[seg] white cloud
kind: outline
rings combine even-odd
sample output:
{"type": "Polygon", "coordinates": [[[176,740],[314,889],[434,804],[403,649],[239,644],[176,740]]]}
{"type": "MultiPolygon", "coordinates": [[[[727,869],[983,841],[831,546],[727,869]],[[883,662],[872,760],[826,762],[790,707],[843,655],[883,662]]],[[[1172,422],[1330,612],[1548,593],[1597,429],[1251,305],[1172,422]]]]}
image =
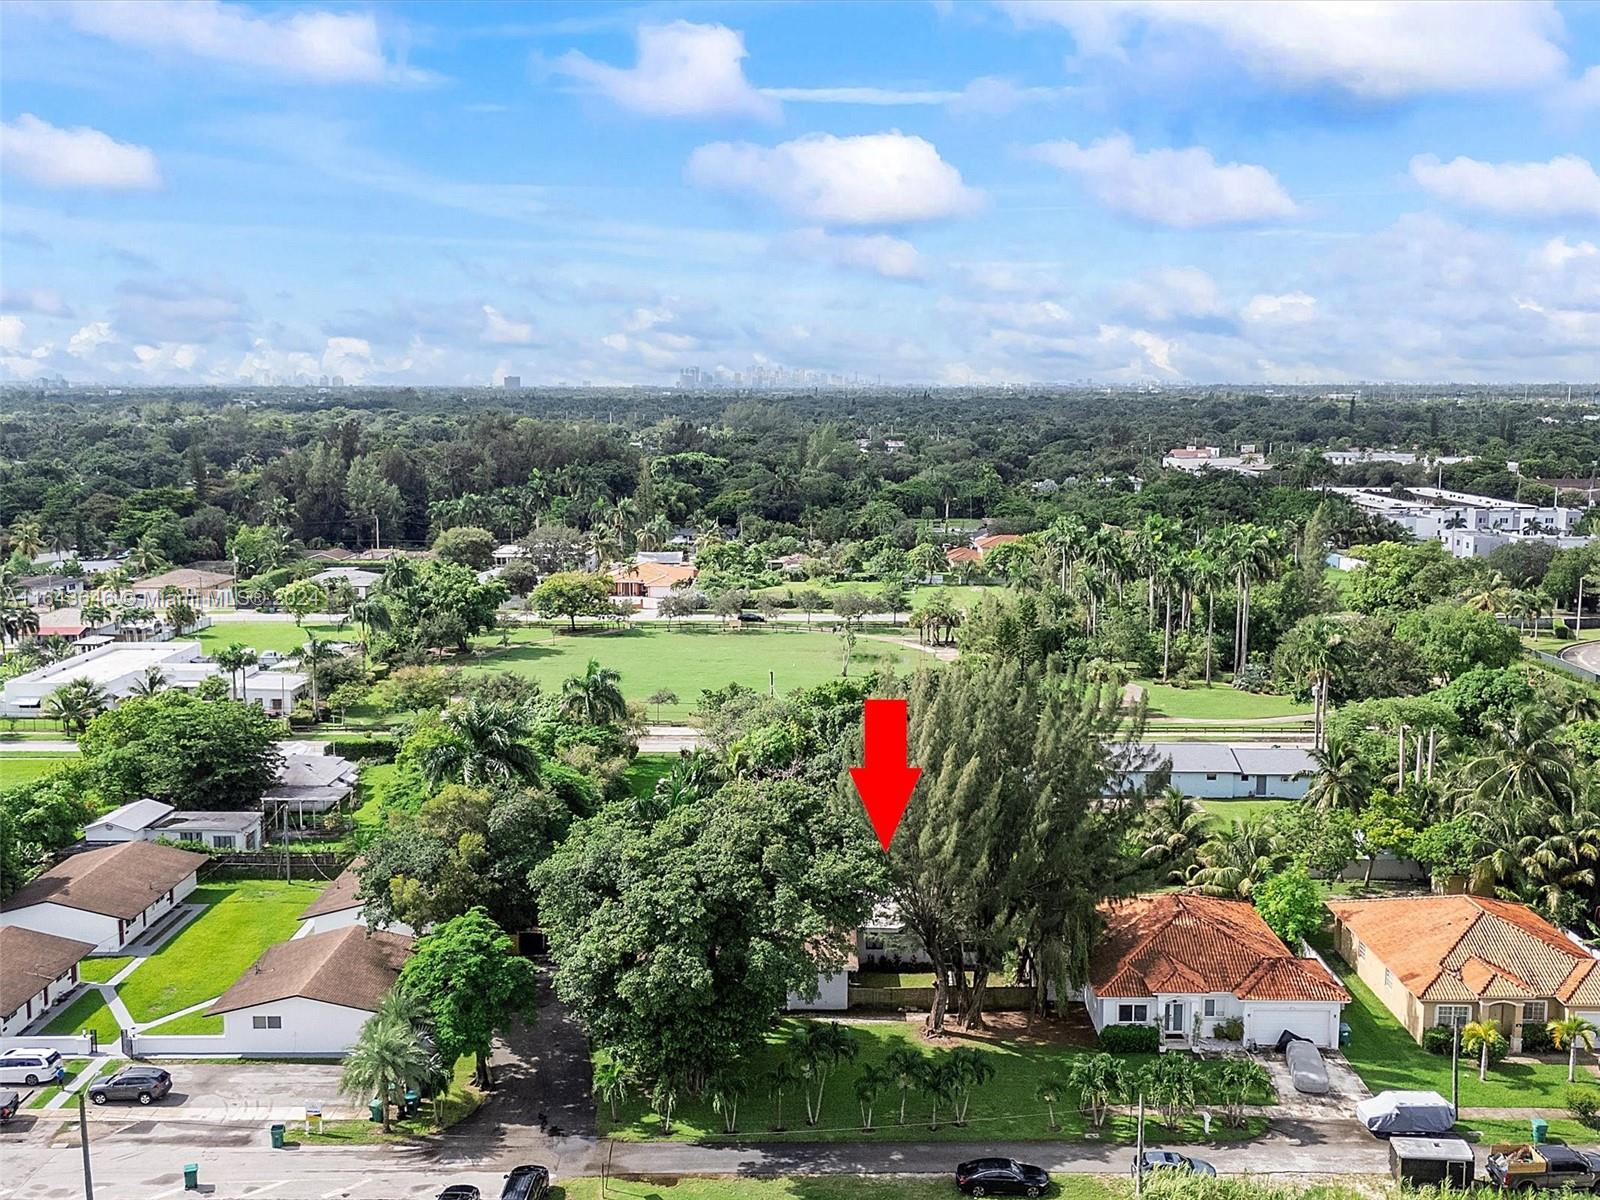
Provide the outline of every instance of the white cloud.
{"type": "Polygon", "coordinates": [[[1462,156],[1444,164],[1434,155],[1421,155],[1411,159],[1410,174],[1424,189],[1454,204],[1507,216],[1553,217],[1566,216],[1600,217],[1600,178],[1587,160],[1572,154],[1552,158],[1548,163],[1534,162],[1490,163],[1462,156]]]}
{"type": "Polygon", "coordinates": [[[1114,290],[1114,299],[1119,308],[1156,323],[1216,320],[1231,317],[1232,313],[1211,276],[1201,269],[1192,267],[1175,267],[1160,270],[1140,280],[1124,284],[1114,290]]]}
{"type": "Polygon", "coordinates": [[[374,367],[371,344],[362,338],[335,336],[328,338],[320,362],[321,371],[330,375],[340,374],[349,382],[361,382],[374,367]]]}
{"type": "Polygon", "coordinates": [[[494,345],[531,345],[535,339],[534,326],[530,323],[509,319],[492,306],[486,304],[482,306],[485,322],[480,339],[483,343],[494,345]]]}
{"type": "Polygon", "coordinates": [[[0,350],[16,353],[22,351],[25,332],[24,322],[16,315],[0,315],[0,350]]]}
{"type": "Polygon", "coordinates": [[[1119,134],[1083,147],[1072,141],[1047,142],[1030,148],[1032,157],[1078,175],[1096,198],[1108,208],[1158,224],[1181,228],[1260,222],[1292,217],[1299,210],[1272,172],[1258,165],[1234,163],[1218,164],[1205,148],[1136,150],[1130,138],[1119,134]]]}
{"type": "Polygon", "coordinates": [[[919,278],[923,272],[922,262],[916,248],[906,240],[883,234],[865,235],[847,235],[831,234],[819,227],[797,231],[778,240],[778,249],[803,257],[870,272],[891,279],[919,278]]]}
{"type": "Polygon", "coordinates": [[[747,54],[741,34],[724,26],[695,24],[681,20],[665,25],[642,25],[636,32],[637,59],[634,68],[621,68],[601,63],[573,50],[551,65],[555,71],[590,85],[622,108],[656,117],[744,116],[773,121],[781,113],[777,102],[754,89],[743,72],[742,61],[747,54]]]}
{"type": "Polygon", "coordinates": [[[695,149],[685,170],[691,184],[723,192],[758,197],[797,217],[827,225],[878,225],[941,219],[974,211],[982,202],[982,193],[963,184],[959,171],[941,158],[935,146],[922,138],[891,132],[844,138],[818,132],[769,148],[746,143],[713,143],[695,149]]]}
{"type": "Polygon", "coordinates": [[[278,76],[322,83],[419,81],[428,75],[390,61],[384,52],[376,17],[370,12],[335,12],[299,7],[269,14],[217,0],[74,0],[42,6],[40,10],[67,20],[75,29],[127,45],[156,51],[175,52],[251,70],[268,77],[278,76]]]}
{"type": "Polygon", "coordinates": [[[1245,321],[1260,324],[1300,324],[1314,320],[1317,314],[1317,299],[1306,293],[1297,291],[1278,295],[1257,294],[1244,307],[1241,314],[1245,321]]]}
{"type": "Polygon", "coordinates": [[[75,357],[82,358],[93,357],[99,346],[118,341],[108,322],[102,321],[83,325],[68,341],[67,352],[75,357]]]}
{"type": "Polygon", "coordinates": [[[6,170],[41,186],[63,189],[143,190],[161,186],[155,155],[146,147],[118,142],[99,130],[83,126],[66,129],[53,126],[28,112],[0,125],[0,161],[6,170]]]}
{"type": "Polygon", "coordinates": [[[1551,271],[1560,271],[1572,262],[1595,258],[1600,255],[1600,249],[1594,242],[1584,241],[1570,244],[1564,237],[1557,236],[1545,243],[1536,254],[1536,262],[1551,271]]]}
{"type": "Polygon", "coordinates": [[[72,317],[72,311],[58,292],[51,289],[24,289],[6,288],[0,290],[0,309],[16,312],[30,312],[47,316],[72,317]]]}
{"type": "Polygon", "coordinates": [[[865,86],[761,88],[761,95],[780,101],[806,103],[856,105],[884,107],[941,105],[952,102],[962,95],[961,91],[930,89],[900,89],[865,86]]]}
{"type": "Polygon", "coordinates": [[[1582,112],[1593,109],[1600,109],[1600,65],[1589,68],[1583,75],[1558,91],[1555,98],[1555,105],[1560,108],[1582,112]]]}
{"type": "MultiPolygon", "coordinates": [[[[1433,0],[1428,4],[1403,0],[1284,0],[1270,4],[1233,0],[1113,0],[1066,3],[1055,0],[999,0],[1018,23],[1061,25],[1069,30],[1083,53],[1135,59],[1140,50],[1174,38],[1203,39],[1236,57],[1254,76],[1296,88],[1336,88],[1366,99],[1391,100],[1424,93],[1519,89],[1556,83],[1567,61],[1558,45],[1563,23],[1551,0],[1433,0]]],[[[1207,47],[1190,48],[1189,55],[1205,54],[1207,47]]]]}

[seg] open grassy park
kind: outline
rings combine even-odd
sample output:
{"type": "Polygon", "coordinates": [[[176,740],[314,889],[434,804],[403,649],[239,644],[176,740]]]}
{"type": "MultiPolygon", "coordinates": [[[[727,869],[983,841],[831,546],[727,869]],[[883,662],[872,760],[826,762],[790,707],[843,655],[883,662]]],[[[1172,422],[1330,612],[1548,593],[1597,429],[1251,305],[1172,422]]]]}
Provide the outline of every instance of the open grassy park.
{"type": "Polygon", "coordinates": [[[308,623],[301,628],[291,620],[266,620],[233,621],[221,620],[184,637],[199,641],[206,655],[235,642],[262,651],[275,651],[286,654],[304,645],[310,635],[321,640],[346,640],[355,638],[358,630],[351,624],[340,625],[308,623]]]}
{"type": "MultiPolygon", "coordinates": [[[[714,625],[700,624],[669,629],[663,625],[643,624],[618,630],[588,630],[575,634],[542,627],[513,630],[509,646],[495,649],[498,639],[481,639],[490,647],[471,669],[514,671],[537,681],[547,692],[557,690],[565,678],[582,673],[589,659],[620,672],[623,692],[630,701],[643,701],[659,690],[671,690],[679,701],[658,706],[662,720],[683,719],[694,709],[702,691],[735,682],[763,691],[771,683],[779,694],[839,677],[841,664],[840,638],[832,634],[801,629],[747,628],[723,630],[714,625]]],[[[851,663],[852,676],[892,665],[906,671],[933,660],[920,652],[869,636],[859,637],[851,663]]],[[[650,717],[657,717],[657,706],[651,705],[650,717]]]]}
{"type": "Polygon", "coordinates": [[[1185,688],[1144,679],[1134,681],[1146,691],[1149,717],[1179,720],[1228,721],[1299,717],[1310,718],[1312,711],[1311,706],[1289,697],[1240,691],[1219,680],[1210,689],[1199,684],[1185,688]]]}
{"type": "Polygon", "coordinates": [[[59,769],[68,762],[76,759],[78,755],[71,751],[8,751],[0,754],[0,788],[10,787],[32,782],[59,769]]]}

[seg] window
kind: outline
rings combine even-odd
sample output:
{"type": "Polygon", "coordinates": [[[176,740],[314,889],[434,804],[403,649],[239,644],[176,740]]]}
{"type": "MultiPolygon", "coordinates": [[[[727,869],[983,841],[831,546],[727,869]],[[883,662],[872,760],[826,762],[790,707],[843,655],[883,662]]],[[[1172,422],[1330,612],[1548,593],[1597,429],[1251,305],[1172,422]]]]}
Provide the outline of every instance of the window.
{"type": "Polygon", "coordinates": [[[1217,1016],[1217,1000],[1213,998],[1208,998],[1203,1001],[1203,1015],[1208,1018],[1217,1016]]]}
{"type": "Polygon", "coordinates": [[[1242,774],[1240,777],[1242,783],[1249,783],[1251,780],[1251,776],[1247,774],[1242,774]]]}
{"type": "Polygon", "coordinates": [[[1388,988],[1392,986],[1393,980],[1392,972],[1390,969],[1386,968],[1384,972],[1384,987],[1388,988]]]}
{"type": "Polygon", "coordinates": [[[217,849],[225,849],[232,850],[235,846],[236,840],[234,836],[230,834],[218,834],[213,836],[213,847],[217,849]]]}
{"type": "Polygon", "coordinates": [[[1365,943],[1357,942],[1356,951],[1358,959],[1364,958],[1366,954],[1366,948],[1364,944],[1365,943]]]}
{"type": "Polygon", "coordinates": [[[275,1015],[256,1015],[251,1018],[253,1029],[281,1029],[281,1016],[275,1015]]]}
{"type": "Polygon", "coordinates": [[[1205,777],[1209,781],[1214,781],[1218,778],[1217,773],[1211,772],[1212,773],[1207,773],[1205,777]]]}
{"type": "Polygon", "coordinates": [[[1148,1019],[1148,1006],[1142,1003],[1137,1004],[1120,1004],[1118,1008],[1118,1023],[1145,1023],[1148,1019]]]}
{"type": "Polygon", "coordinates": [[[1547,1001],[1540,1000],[1527,1002],[1522,1005],[1521,1020],[1527,1022],[1545,1023],[1547,1015],[1547,1001]]]}
{"type": "Polygon", "coordinates": [[[1436,1024],[1443,1025],[1449,1027],[1459,1028],[1472,1021],[1472,1010],[1470,1005],[1439,1005],[1436,1010],[1436,1024]]]}

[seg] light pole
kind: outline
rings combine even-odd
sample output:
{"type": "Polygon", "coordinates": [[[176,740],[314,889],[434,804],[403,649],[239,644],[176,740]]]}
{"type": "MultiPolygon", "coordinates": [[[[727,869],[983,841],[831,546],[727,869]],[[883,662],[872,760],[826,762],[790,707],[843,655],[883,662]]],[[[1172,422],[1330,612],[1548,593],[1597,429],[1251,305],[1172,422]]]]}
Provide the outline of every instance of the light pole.
{"type": "Polygon", "coordinates": [[[78,1116],[83,1167],[85,1200],[93,1200],[94,1195],[92,1177],[85,1100],[85,1088],[80,1088],[78,1095],[78,1116]]]}

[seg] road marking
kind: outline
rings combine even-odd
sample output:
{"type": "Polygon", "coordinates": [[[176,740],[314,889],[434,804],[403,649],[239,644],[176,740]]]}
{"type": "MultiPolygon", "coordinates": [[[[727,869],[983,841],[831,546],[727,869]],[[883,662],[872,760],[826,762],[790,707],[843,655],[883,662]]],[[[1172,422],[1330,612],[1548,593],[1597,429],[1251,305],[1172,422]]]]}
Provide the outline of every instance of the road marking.
{"type": "Polygon", "coordinates": [[[349,1189],[345,1187],[340,1187],[323,1194],[320,1200],[333,1200],[337,1197],[344,1197],[348,1195],[349,1189]]]}
{"type": "Polygon", "coordinates": [[[291,1181],[287,1179],[264,1184],[241,1193],[241,1198],[246,1198],[259,1196],[287,1185],[291,1181]]]}

